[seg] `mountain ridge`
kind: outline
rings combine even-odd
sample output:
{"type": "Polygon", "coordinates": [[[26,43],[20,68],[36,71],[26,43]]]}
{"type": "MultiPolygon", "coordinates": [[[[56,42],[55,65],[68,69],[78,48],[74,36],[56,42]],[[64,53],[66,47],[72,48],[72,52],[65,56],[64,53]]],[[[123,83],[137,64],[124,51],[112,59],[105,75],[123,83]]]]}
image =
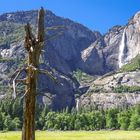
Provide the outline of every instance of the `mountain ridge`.
{"type": "MultiPolygon", "coordinates": [[[[48,31],[45,35],[46,36],[45,47],[41,59],[41,67],[45,68],[51,71],[56,71],[56,77],[63,83],[63,87],[59,85],[56,85],[50,81],[50,79],[45,76],[40,77],[44,79],[45,83],[40,82],[39,87],[46,93],[44,94],[54,95],[51,100],[49,105],[52,109],[57,110],[67,107],[71,108],[76,105],[76,101],[74,95],[80,92],[79,90],[80,84],[73,76],[73,72],[79,69],[84,72],[93,75],[97,75],[101,76],[109,72],[115,71],[119,69],[119,61],[122,61],[123,65],[124,62],[133,59],[140,51],[140,46],[137,44],[140,44],[139,36],[140,32],[138,28],[140,24],[139,19],[140,21],[139,13],[136,14],[129,22],[126,26],[115,26],[108,31],[105,35],[101,35],[101,33],[97,31],[91,31],[86,27],[78,23],[76,23],[71,20],[57,16],[51,12],[47,11],[45,17],[45,28],[53,26],[65,26],[68,30],[60,29],[56,30],[56,32],[52,31],[48,31]],[[48,37],[60,31],[64,31],[62,35],[52,40],[47,41],[48,37]],[[125,30],[125,38],[123,42],[124,48],[120,56],[120,45],[123,38],[124,28],[125,30]],[[134,46],[136,46],[136,50],[135,51],[134,46]],[[133,21],[138,21],[136,23],[133,21]],[[130,52],[131,58],[129,55],[130,52]]],[[[33,11],[21,12],[11,14],[7,13],[0,16],[0,27],[4,30],[0,30],[0,38],[1,42],[0,49],[0,85],[5,85],[8,81],[10,72],[11,73],[17,69],[19,64],[24,66],[24,61],[26,57],[26,53],[24,49],[24,44],[23,40],[24,34],[24,24],[30,21],[33,26],[34,33],[36,28],[37,10],[33,11]]],[[[40,102],[46,103],[50,99],[46,99],[46,97],[40,97],[40,102]]]]}

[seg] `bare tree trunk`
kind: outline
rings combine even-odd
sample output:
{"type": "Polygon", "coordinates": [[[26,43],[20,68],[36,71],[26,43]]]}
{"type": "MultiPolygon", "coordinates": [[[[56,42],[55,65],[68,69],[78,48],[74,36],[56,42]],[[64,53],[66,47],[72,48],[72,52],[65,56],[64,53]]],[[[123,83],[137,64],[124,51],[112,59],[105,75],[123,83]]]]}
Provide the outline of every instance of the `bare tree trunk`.
{"type": "Polygon", "coordinates": [[[38,24],[38,32],[37,39],[34,38],[36,37],[33,37],[30,25],[28,23],[25,27],[26,34],[25,41],[25,47],[28,52],[28,63],[26,81],[27,85],[26,89],[24,107],[24,117],[22,135],[22,140],[35,140],[35,110],[36,98],[37,92],[36,94],[37,84],[38,71],[37,70],[39,66],[39,59],[43,45],[44,37],[44,12],[43,8],[39,11],[38,24]]]}
{"type": "MultiPolygon", "coordinates": [[[[37,92],[36,94],[37,78],[37,72],[32,69],[34,68],[30,67],[29,67],[27,71],[27,81],[28,85],[26,91],[27,92],[25,97],[24,112],[24,118],[23,131],[23,135],[22,140],[35,140],[35,110],[36,96],[37,92]]],[[[36,67],[36,64],[32,63],[29,59],[29,66],[32,65],[35,67],[36,67]]],[[[30,60],[30,55],[29,58],[30,60]]]]}
{"type": "MultiPolygon", "coordinates": [[[[25,97],[24,106],[24,113],[23,111],[24,116],[22,132],[22,140],[35,140],[35,108],[37,92],[37,86],[38,74],[40,73],[47,74],[51,79],[57,83],[59,82],[57,80],[49,71],[45,70],[39,69],[39,60],[44,44],[44,23],[44,19],[45,13],[43,8],[41,8],[38,14],[38,25],[36,38],[35,36],[33,36],[31,28],[29,23],[25,26],[25,30],[26,34],[25,39],[25,49],[27,50],[28,54],[28,65],[25,70],[25,68],[24,68],[16,70],[12,77],[14,77],[13,81],[14,97],[16,96],[16,91],[15,86],[16,88],[16,82],[20,82],[26,85],[25,94],[22,96],[25,97]],[[27,79],[17,79],[23,70],[27,73],[26,78],[27,79]]],[[[52,27],[55,29],[60,28],[59,26],[57,27],[52,27]]]]}

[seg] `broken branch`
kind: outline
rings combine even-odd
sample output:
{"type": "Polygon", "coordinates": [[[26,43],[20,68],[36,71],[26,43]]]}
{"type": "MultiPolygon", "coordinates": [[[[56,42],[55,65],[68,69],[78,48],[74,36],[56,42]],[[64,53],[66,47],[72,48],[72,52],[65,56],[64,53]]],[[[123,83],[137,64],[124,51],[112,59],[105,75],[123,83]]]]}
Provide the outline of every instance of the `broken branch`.
{"type": "Polygon", "coordinates": [[[59,83],[57,79],[55,79],[57,78],[53,76],[48,70],[44,70],[40,69],[39,72],[39,73],[48,75],[49,78],[52,78],[50,79],[57,83],[59,83]]]}
{"type": "Polygon", "coordinates": [[[22,83],[26,85],[28,84],[27,81],[27,79],[25,78],[23,79],[16,79],[16,83],[22,83]]]}
{"type": "Polygon", "coordinates": [[[45,13],[43,8],[42,6],[38,14],[38,31],[37,38],[38,42],[43,42],[44,40],[44,17],[45,13]]]}
{"type": "Polygon", "coordinates": [[[29,91],[29,90],[30,89],[26,90],[25,94],[20,98],[22,99],[26,96],[29,91]]]}
{"type": "MultiPolygon", "coordinates": [[[[20,72],[25,71],[26,73],[26,68],[21,68],[17,69],[11,77],[12,80],[17,74],[18,72],[22,73],[20,72]]],[[[11,81],[11,80],[10,79],[10,81],[11,81]]]]}
{"type": "Polygon", "coordinates": [[[24,45],[26,50],[29,51],[31,51],[32,53],[33,47],[35,44],[35,37],[33,36],[31,27],[29,23],[28,22],[26,26],[25,24],[25,33],[26,31],[25,44],[24,45]]]}
{"type": "Polygon", "coordinates": [[[16,96],[16,80],[19,75],[20,75],[20,70],[15,77],[13,81],[13,97],[15,100],[16,96]]]}

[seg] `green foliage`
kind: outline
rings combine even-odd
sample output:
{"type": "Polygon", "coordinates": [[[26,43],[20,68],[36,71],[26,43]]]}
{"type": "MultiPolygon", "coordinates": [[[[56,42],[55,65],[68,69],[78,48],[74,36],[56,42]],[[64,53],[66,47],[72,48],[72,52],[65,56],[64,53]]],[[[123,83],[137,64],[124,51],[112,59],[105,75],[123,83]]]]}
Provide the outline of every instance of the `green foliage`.
{"type": "Polygon", "coordinates": [[[140,69],[140,55],[138,55],[133,59],[132,58],[131,62],[123,66],[120,70],[120,72],[129,72],[133,71],[138,70],[140,69]]]}
{"type": "Polygon", "coordinates": [[[138,105],[134,108],[133,108],[132,112],[133,112],[131,116],[130,121],[129,130],[137,130],[138,129],[139,131],[140,127],[140,105],[138,105]]]}
{"type": "Polygon", "coordinates": [[[130,93],[139,92],[140,90],[140,86],[131,86],[121,85],[117,87],[112,90],[116,93],[118,93],[129,92],[130,93]]]}
{"type": "Polygon", "coordinates": [[[25,34],[24,30],[24,26],[23,25],[10,22],[3,21],[5,22],[0,22],[0,45],[4,44],[8,44],[16,42],[23,40],[25,34]]]}
{"type": "Polygon", "coordinates": [[[44,130],[46,126],[45,127],[47,112],[48,114],[49,110],[47,106],[43,107],[43,108],[38,105],[36,105],[36,127],[41,130],[44,130]]]}
{"type": "Polygon", "coordinates": [[[83,72],[82,71],[78,69],[78,70],[74,72],[74,78],[75,76],[77,80],[80,81],[81,81],[83,76],[83,72]]]}
{"type": "Polygon", "coordinates": [[[124,110],[126,111],[123,111],[119,113],[118,114],[118,122],[120,126],[120,129],[127,130],[128,130],[128,128],[130,124],[130,119],[131,115],[130,111],[124,110]]]}
{"type": "MultiPolygon", "coordinates": [[[[41,130],[93,130],[110,129],[114,129],[133,130],[140,129],[140,105],[135,106],[133,107],[120,109],[118,108],[113,108],[105,110],[98,110],[91,108],[91,109],[76,111],[74,107],[71,111],[71,113],[68,109],[61,111],[63,112],[57,112],[49,111],[48,107],[46,106],[36,105],[36,129],[41,130]]],[[[22,115],[23,117],[22,111],[23,113],[22,104],[22,100],[18,99],[14,100],[16,101],[10,100],[2,101],[0,104],[0,130],[8,131],[15,130],[21,130],[23,119],[22,115]]]]}
{"type": "Polygon", "coordinates": [[[131,122],[129,128],[129,130],[133,130],[140,129],[140,115],[136,114],[133,114],[131,117],[131,122]]]}
{"type": "Polygon", "coordinates": [[[104,90],[102,89],[101,88],[96,86],[92,86],[89,90],[88,92],[89,94],[92,93],[90,94],[94,93],[98,93],[104,90]]]}
{"type": "Polygon", "coordinates": [[[18,117],[17,119],[17,117],[13,119],[12,119],[9,115],[5,117],[4,122],[4,130],[9,130],[7,131],[14,130],[18,130],[19,129],[21,125],[20,126],[21,123],[19,119],[18,117]]]}
{"type": "Polygon", "coordinates": [[[74,77],[81,83],[85,82],[83,83],[89,83],[90,82],[91,84],[91,81],[95,80],[95,77],[92,76],[86,73],[79,69],[77,69],[73,74],[74,77]]]}
{"type": "Polygon", "coordinates": [[[117,119],[117,115],[119,111],[118,109],[109,109],[106,114],[106,127],[110,129],[113,129],[111,128],[115,129],[119,128],[117,119]]]}
{"type": "Polygon", "coordinates": [[[10,93],[11,90],[9,86],[6,86],[0,83],[0,94],[3,93],[1,94],[6,93],[10,93]]]}
{"type": "Polygon", "coordinates": [[[27,65],[27,60],[25,59],[19,60],[21,59],[17,60],[18,66],[20,68],[24,66],[26,63],[27,65]]]}
{"type": "Polygon", "coordinates": [[[5,117],[5,113],[0,110],[0,130],[3,130],[4,128],[4,122],[6,115],[5,117]]]}
{"type": "Polygon", "coordinates": [[[0,58],[0,63],[9,62],[15,61],[15,59],[9,58],[0,58]]]}

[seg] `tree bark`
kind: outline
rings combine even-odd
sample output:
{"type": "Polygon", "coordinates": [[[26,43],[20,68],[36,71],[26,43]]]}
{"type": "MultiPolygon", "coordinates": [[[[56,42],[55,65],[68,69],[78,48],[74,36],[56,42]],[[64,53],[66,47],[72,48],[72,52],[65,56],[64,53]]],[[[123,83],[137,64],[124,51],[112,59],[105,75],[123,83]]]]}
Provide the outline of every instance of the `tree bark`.
{"type": "Polygon", "coordinates": [[[37,65],[35,61],[32,61],[37,59],[33,58],[36,56],[31,53],[29,53],[28,60],[28,66],[29,66],[27,70],[27,82],[28,84],[26,88],[26,92],[24,108],[24,116],[23,131],[23,135],[22,140],[35,140],[35,112],[36,96],[37,78],[37,72],[32,68],[35,67],[36,69],[37,65]],[[32,66],[34,67],[29,67],[32,66]]]}
{"type": "Polygon", "coordinates": [[[36,97],[37,93],[36,92],[37,86],[38,70],[37,70],[39,66],[39,59],[41,52],[42,47],[43,49],[44,33],[44,10],[42,7],[40,11],[39,10],[38,25],[38,31],[37,40],[32,34],[32,33],[30,25],[28,23],[25,27],[26,34],[25,41],[25,47],[28,52],[28,63],[27,70],[26,83],[27,83],[25,99],[24,104],[24,118],[22,132],[22,140],[35,140],[35,111],[36,97]]]}

